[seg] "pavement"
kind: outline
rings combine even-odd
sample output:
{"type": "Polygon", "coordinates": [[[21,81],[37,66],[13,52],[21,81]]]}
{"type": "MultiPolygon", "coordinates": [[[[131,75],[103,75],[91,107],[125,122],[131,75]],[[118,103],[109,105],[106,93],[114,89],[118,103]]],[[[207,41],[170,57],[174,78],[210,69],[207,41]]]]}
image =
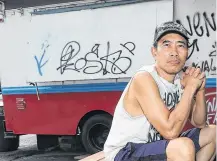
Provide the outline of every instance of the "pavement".
{"type": "Polygon", "coordinates": [[[37,149],[36,135],[24,135],[20,137],[20,146],[18,150],[10,152],[0,152],[0,161],[77,161],[86,157],[89,155],[85,151],[81,149],[76,151],[71,147],[71,145],[64,143],[66,144],[61,144],[61,149],[57,150],[39,151],[37,149]]]}

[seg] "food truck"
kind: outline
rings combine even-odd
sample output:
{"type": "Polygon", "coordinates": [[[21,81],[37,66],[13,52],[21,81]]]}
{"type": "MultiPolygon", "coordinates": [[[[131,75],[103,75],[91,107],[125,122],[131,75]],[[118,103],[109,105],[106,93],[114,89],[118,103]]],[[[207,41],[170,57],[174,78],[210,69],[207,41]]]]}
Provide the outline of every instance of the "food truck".
{"type": "MultiPolygon", "coordinates": [[[[19,135],[36,134],[38,149],[44,149],[54,146],[58,146],[58,138],[62,136],[77,136],[86,150],[90,153],[95,153],[102,150],[105,141],[109,132],[115,107],[126,85],[132,76],[140,67],[154,63],[150,50],[153,42],[155,27],[165,21],[173,20],[185,25],[190,38],[188,60],[186,64],[201,68],[207,75],[206,88],[207,123],[216,124],[216,19],[215,15],[216,5],[215,0],[206,1],[202,0],[127,0],[109,0],[105,1],[91,0],[77,1],[39,6],[9,9],[2,2],[0,14],[0,42],[1,46],[0,59],[0,65],[2,101],[0,108],[0,151],[7,151],[16,150],[19,146],[19,135]]],[[[185,129],[190,128],[191,124],[187,124],[185,129]]]]}

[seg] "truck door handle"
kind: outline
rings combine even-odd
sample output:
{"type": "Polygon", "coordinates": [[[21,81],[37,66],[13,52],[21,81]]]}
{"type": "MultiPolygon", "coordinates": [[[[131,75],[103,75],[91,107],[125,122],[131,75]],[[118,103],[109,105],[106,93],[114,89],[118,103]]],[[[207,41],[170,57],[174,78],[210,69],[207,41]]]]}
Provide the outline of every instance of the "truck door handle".
{"type": "Polygon", "coordinates": [[[35,86],[36,88],[36,93],[38,100],[40,100],[38,87],[36,82],[34,83],[35,82],[31,82],[28,84],[35,86]]]}

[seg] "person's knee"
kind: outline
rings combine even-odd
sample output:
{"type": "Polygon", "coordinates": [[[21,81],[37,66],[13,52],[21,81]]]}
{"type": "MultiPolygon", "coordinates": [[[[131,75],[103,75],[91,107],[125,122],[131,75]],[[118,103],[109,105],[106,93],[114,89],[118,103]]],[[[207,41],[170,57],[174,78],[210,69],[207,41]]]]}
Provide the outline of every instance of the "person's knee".
{"type": "Polygon", "coordinates": [[[168,158],[174,159],[183,158],[190,159],[194,158],[195,154],[195,148],[194,144],[192,140],[186,137],[181,137],[170,141],[167,147],[167,154],[168,158]]]}
{"type": "Polygon", "coordinates": [[[185,157],[185,156],[187,157],[193,155],[195,155],[195,147],[194,142],[190,139],[186,137],[182,137],[184,138],[180,138],[180,139],[177,146],[180,147],[179,153],[185,157]]]}
{"type": "Polygon", "coordinates": [[[216,144],[216,125],[209,125],[210,131],[211,131],[210,134],[211,136],[210,137],[212,138],[212,142],[216,144]]]}

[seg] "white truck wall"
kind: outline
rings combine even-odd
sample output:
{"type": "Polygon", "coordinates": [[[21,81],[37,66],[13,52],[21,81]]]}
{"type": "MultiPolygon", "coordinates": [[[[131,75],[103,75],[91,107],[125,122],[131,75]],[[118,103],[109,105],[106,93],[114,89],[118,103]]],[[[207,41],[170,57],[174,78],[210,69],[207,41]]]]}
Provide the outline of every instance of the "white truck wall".
{"type": "Polygon", "coordinates": [[[216,0],[175,0],[174,16],[175,20],[179,20],[185,27],[188,31],[190,40],[190,44],[191,46],[189,50],[189,59],[186,64],[188,66],[192,65],[201,67],[203,71],[205,71],[208,78],[216,78],[216,0]]]}
{"type": "MultiPolygon", "coordinates": [[[[191,47],[190,48],[190,53],[188,62],[185,64],[190,65],[200,66],[204,72],[205,71],[208,78],[216,78],[216,0],[175,0],[175,4],[174,15],[175,20],[178,20],[185,26],[189,33],[191,47]]],[[[207,116],[207,122],[210,124],[216,124],[217,117],[216,116],[216,108],[217,110],[216,101],[216,91],[206,93],[207,116]]]]}
{"type": "Polygon", "coordinates": [[[173,19],[173,4],[172,0],[158,1],[140,3],[113,7],[103,8],[92,10],[85,10],[54,14],[31,16],[12,15],[6,18],[5,26],[0,32],[7,40],[2,40],[3,47],[1,50],[4,58],[1,62],[3,67],[2,82],[2,87],[15,86],[24,86],[28,85],[26,82],[56,82],[70,80],[87,80],[86,82],[91,80],[102,79],[106,81],[111,81],[105,79],[129,78],[138,69],[143,65],[153,63],[154,61],[150,52],[154,36],[154,30],[157,24],[173,19]],[[60,65],[61,53],[62,55],[62,65],[67,62],[68,67],[66,65],[56,70],[60,65]]]}
{"type": "MultiPolygon", "coordinates": [[[[50,15],[36,16],[26,15],[22,17],[19,13],[11,14],[6,17],[6,22],[0,24],[0,40],[1,48],[0,59],[2,87],[19,86],[26,86],[28,81],[49,81],[45,84],[58,84],[63,83],[59,81],[71,83],[73,82],[65,80],[78,80],[73,83],[87,83],[97,79],[102,79],[97,82],[107,82],[116,81],[106,78],[127,78],[131,76],[133,72],[144,64],[150,64],[154,62],[151,56],[150,49],[153,39],[155,25],[167,20],[174,18],[184,24],[184,25],[189,32],[191,45],[189,58],[187,65],[201,66],[206,73],[208,78],[216,78],[216,54],[215,47],[216,43],[215,34],[216,27],[215,16],[216,4],[215,0],[174,0],[174,7],[173,9],[171,1],[161,1],[142,3],[137,4],[135,8],[130,5],[111,8],[103,8],[91,11],[91,10],[80,11],[71,13],[62,13],[55,16],[50,15]],[[95,74],[83,74],[81,69],[79,73],[72,70],[67,70],[62,75],[56,69],[60,64],[60,57],[64,47],[68,41],[79,41],[80,47],[80,53],[73,58],[77,60],[84,57],[96,43],[100,43],[99,52],[99,58],[106,56],[107,50],[107,42],[110,41],[110,51],[114,52],[118,50],[123,50],[122,56],[128,57],[121,60],[126,60],[126,62],[119,60],[123,66],[119,68],[124,69],[128,65],[127,60],[131,59],[132,63],[126,74],[119,75],[108,73],[103,76],[103,70],[95,74]],[[133,41],[136,46],[134,55],[130,54],[126,49],[121,48],[120,44],[128,41],[133,41]],[[121,9],[123,14],[128,15],[128,18],[120,23],[121,15],[117,16],[121,9]],[[43,77],[40,74],[37,65],[37,61],[41,66],[46,63],[41,69],[43,77]],[[80,13],[86,21],[78,21],[80,13]],[[61,18],[64,17],[72,16],[71,21],[61,18]],[[63,25],[55,25],[54,20],[63,25]],[[62,33],[62,37],[58,37],[58,33],[62,33]],[[71,23],[78,24],[71,27],[71,23]],[[170,14],[174,9],[174,15],[170,14]],[[103,19],[104,16],[110,21],[103,19]],[[103,24],[103,30],[100,28],[103,24]],[[118,23],[118,26],[113,25],[118,23]],[[41,56],[45,53],[44,57],[41,56]]],[[[86,66],[97,66],[88,69],[95,70],[100,68],[94,63],[101,64],[95,61],[96,55],[91,56],[86,58],[93,61],[86,66]]],[[[111,64],[107,63],[107,69],[111,72],[111,64]]],[[[109,57],[117,60],[118,54],[109,57]]],[[[82,58],[79,65],[80,67],[84,65],[82,58]]],[[[105,60],[103,64],[105,67],[105,60]]]]}
{"type": "MultiPolygon", "coordinates": [[[[157,24],[166,20],[172,20],[172,1],[165,1],[163,2],[147,2],[121,6],[97,9],[98,10],[87,10],[65,13],[32,17],[31,26],[38,26],[37,27],[38,33],[32,32],[34,34],[29,42],[31,55],[28,62],[28,66],[30,70],[27,79],[30,81],[44,82],[51,81],[78,80],[104,79],[113,78],[124,78],[132,76],[133,73],[144,64],[149,64],[154,61],[150,53],[150,48],[152,44],[154,29],[157,24]],[[39,59],[41,58],[44,51],[45,55],[42,65],[46,60],[47,62],[41,69],[41,73],[40,73],[33,57],[35,56],[39,59]]],[[[32,29],[36,31],[35,27],[32,29]]]]}
{"type": "Polygon", "coordinates": [[[27,26],[28,24],[25,18],[18,15],[14,15],[16,16],[7,17],[6,22],[4,23],[0,23],[0,42],[1,46],[0,51],[0,59],[1,79],[2,87],[6,86],[4,85],[11,86],[21,86],[25,84],[27,67],[26,50],[26,43],[27,37],[29,32],[27,26]]]}

